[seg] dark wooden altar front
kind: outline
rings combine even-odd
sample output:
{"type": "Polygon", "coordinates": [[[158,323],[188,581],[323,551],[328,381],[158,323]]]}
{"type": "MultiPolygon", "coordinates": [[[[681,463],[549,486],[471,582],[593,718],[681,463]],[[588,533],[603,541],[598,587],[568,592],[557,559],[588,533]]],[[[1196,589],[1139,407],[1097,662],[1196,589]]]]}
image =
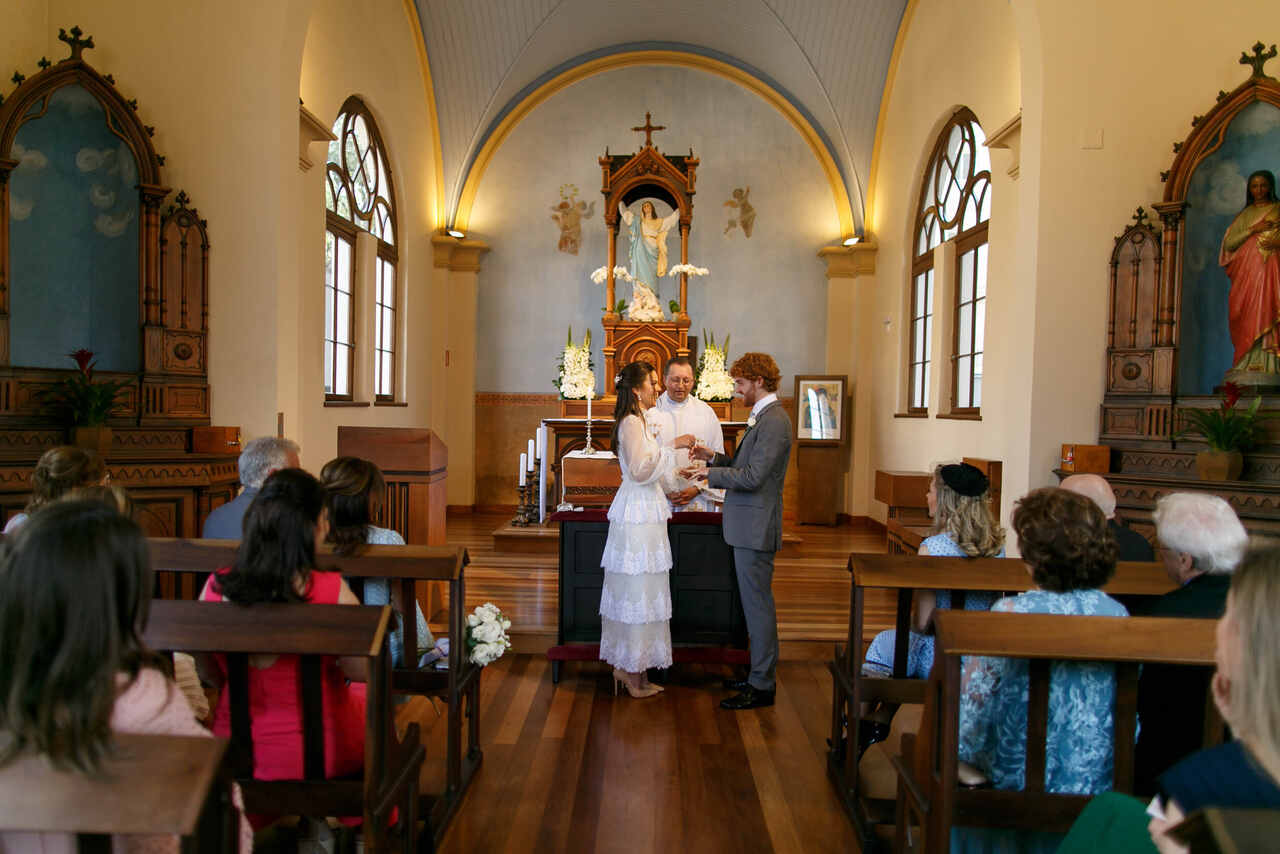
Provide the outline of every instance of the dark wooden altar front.
{"type": "MultiPolygon", "coordinates": [[[[747,640],[746,626],[737,585],[732,549],[724,542],[719,513],[675,513],[668,524],[673,563],[670,575],[672,603],[671,634],[673,645],[687,648],[675,650],[675,660],[743,662],[747,640]],[[690,646],[731,647],[719,656],[716,650],[687,651],[690,646]]],[[[549,520],[560,525],[558,645],[547,653],[552,660],[553,681],[559,682],[561,660],[599,656],[589,648],[574,650],[569,644],[599,644],[601,627],[599,607],[604,574],[600,564],[609,528],[606,509],[556,512],[549,520]]]]}

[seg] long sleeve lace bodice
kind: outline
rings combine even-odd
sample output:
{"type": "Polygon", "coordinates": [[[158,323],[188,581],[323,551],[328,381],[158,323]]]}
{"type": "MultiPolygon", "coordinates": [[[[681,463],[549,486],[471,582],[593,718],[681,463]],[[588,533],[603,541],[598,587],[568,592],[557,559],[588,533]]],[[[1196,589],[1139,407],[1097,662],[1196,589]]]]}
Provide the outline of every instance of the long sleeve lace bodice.
{"type": "Polygon", "coordinates": [[[673,448],[661,446],[657,440],[649,434],[648,425],[641,417],[631,415],[624,418],[618,429],[618,456],[624,479],[640,485],[659,484],[667,491],[669,481],[673,481],[675,470],[675,456],[673,448]]]}

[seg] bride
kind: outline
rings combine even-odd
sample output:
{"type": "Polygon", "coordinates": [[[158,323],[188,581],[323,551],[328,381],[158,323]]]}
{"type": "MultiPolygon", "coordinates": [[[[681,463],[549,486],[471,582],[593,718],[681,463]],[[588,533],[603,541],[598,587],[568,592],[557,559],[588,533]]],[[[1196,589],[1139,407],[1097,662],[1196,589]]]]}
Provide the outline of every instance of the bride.
{"type": "Polygon", "coordinates": [[[617,398],[612,446],[619,459],[623,481],[608,511],[609,531],[602,558],[604,580],[600,603],[601,629],[600,658],[614,666],[614,691],[622,683],[633,698],[653,696],[663,689],[648,682],[647,671],[650,667],[665,668],[672,664],[669,624],[672,609],[668,575],[672,562],[666,522],[671,516],[667,493],[679,491],[674,449],[692,447],[695,441],[691,433],[677,437],[669,447],[660,446],[645,417],[658,398],[657,371],[645,361],[630,362],[615,379],[617,398]]]}

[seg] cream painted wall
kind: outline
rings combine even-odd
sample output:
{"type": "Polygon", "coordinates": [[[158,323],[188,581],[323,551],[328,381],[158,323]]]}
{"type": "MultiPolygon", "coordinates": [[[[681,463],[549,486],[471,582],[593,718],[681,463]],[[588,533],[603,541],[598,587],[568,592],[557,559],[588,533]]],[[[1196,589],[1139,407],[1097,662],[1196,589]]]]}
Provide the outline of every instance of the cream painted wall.
{"type": "MultiPolygon", "coordinates": [[[[855,454],[850,479],[848,513],[885,518],[885,507],[871,500],[874,469],[929,469],[934,463],[971,455],[1004,460],[1007,495],[1011,484],[1026,484],[1025,454],[1021,466],[1011,453],[1018,425],[1027,423],[1030,408],[1019,376],[1018,354],[1009,345],[1020,318],[1019,284],[1012,267],[1020,202],[1017,183],[1008,176],[1009,152],[992,152],[992,204],[983,413],[982,422],[893,417],[906,409],[904,358],[909,331],[906,304],[910,280],[911,236],[922,173],[940,129],[959,105],[972,109],[987,132],[1015,117],[1020,105],[1018,51],[1012,15],[1005,0],[981,0],[960,4],[939,0],[919,0],[912,15],[886,108],[874,187],[871,227],[879,245],[874,276],[853,280],[867,307],[852,317],[861,348],[855,387],[855,454]],[[957,44],[982,61],[957,64],[940,74],[937,58],[955,52],[957,44]]],[[[946,316],[939,287],[935,296],[935,319],[946,316]]],[[[935,335],[935,377],[942,361],[936,358],[943,340],[935,335]]],[[[932,391],[936,400],[941,387],[934,381],[932,391]]]]}
{"type": "Polygon", "coordinates": [[[1186,138],[1192,116],[1209,110],[1219,89],[1231,90],[1249,75],[1235,58],[1262,35],[1258,23],[1275,18],[1272,4],[1258,0],[1232,0],[1209,15],[1191,0],[1121,4],[1081,3],[919,0],[908,27],[886,109],[870,219],[880,246],[874,283],[878,296],[876,316],[857,319],[859,333],[886,341],[872,367],[859,368],[859,381],[872,384],[872,404],[856,414],[868,451],[855,457],[849,512],[884,518],[885,508],[872,500],[870,473],[877,468],[919,469],[966,454],[1005,461],[1004,512],[1027,489],[1057,482],[1052,474],[1062,442],[1095,441],[1103,382],[1108,257],[1114,240],[1139,204],[1146,207],[1163,196],[1158,174],[1172,163],[1171,143],[1186,138]],[[893,419],[903,407],[904,308],[909,286],[908,230],[919,189],[919,176],[939,125],[955,105],[972,108],[989,133],[1022,109],[1018,179],[1004,175],[1010,152],[992,152],[994,187],[983,421],[893,419]],[[958,46],[968,58],[940,74],[936,61],[958,46]],[[1153,57],[1171,58],[1153,67],[1153,57]]]}
{"type": "MultiPolygon", "coordinates": [[[[323,399],[324,249],[325,214],[323,180],[326,146],[316,142],[309,149],[316,167],[302,174],[294,167],[297,270],[294,286],[295,316],[291,337],[282,336],[280,365],[281,407],[286,413],[287,432],[302,444],[304,465],[315,470],[335,455],[338,425],[431,427],[447,441],[443,422],[432,422],[432,369],[443,357],[444,343],[435,328],[435,316],[448,313],[448,292],[434,276],[430,235],[434,229],[435,173],[431,124],[416,47],[401,0],[382,0],[362,6],[359,26],[353,26],[350,4],[334,0],[316,0],[309,20],[301,66],[299,93],[308,109],[331,126],[348,95],[360,95],[373,114],[387,149],[396,194],[398,266],[401,300],[398,335],[402,358],[397,380],[398,400],[408,406],[325,407],[323,399]]],[[[357,399],[372,400],[372,292],[357,293],[357,399]]],[[[450,455],[449,481],[474,481],[474,468],[450,455]]]]}
{"type": "Polygon", "coordinates": [[[0,32],[0,67],[34,70],[39,55],[61,60],[68,50],[56,37],[58,26],[80,25],[97,43],[85,56],[99,71],[112,73],[125,96],[138,98],[141,120],[156,127],[155,146],[166,158],[163,177],[174,190],[185,189],[209,223],[211,247],[210,366],[213,423],[240,425],[246,437],[275,433],[277,412],[284,412],[287,433],[303,445],[303,464],[314,471],[335,453],[337,424],[431,425],[434,363],[443,361],[443,341],[435,314],[447,310],[432,269],[430,237],[435,187],[432,132],[416,45],[403,0],[381,0],[363,5],[359,26],[352,26],[350,6],[331,0],[291,0],[269,3],[234,0],[217,4],[174,4],[151,0],[118,0],[109,5],[81,0],[5,0],[4,18],[16,23],[0,32]],[[331,122],[348,94],[360,94],[370,104],[389,148],[400,219],[401,341],[406,356],[399,379],[407,407],[323,408],[321,340],[324,224],[323,178],[324,146],[313,144],[310,153],[317,166],[304,174],[298,168],[298,97],[326,122],[331,122]]]}

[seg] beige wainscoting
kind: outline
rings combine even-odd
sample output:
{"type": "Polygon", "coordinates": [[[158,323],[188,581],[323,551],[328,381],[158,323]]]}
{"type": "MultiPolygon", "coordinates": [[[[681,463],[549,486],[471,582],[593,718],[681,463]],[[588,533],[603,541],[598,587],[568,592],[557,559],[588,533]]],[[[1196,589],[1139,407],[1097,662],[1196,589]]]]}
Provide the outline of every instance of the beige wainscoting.
{"type": "MultiPolygon", "coordinates": [[[[476,508],[514,506],[517,502],[516,480],[519,455],[527,450],[527,440],[533,436],[542,418],[560,417],[559,396],[548,394],[482,392],[475,395],[476,419],[476,508]]],[[[784,515],[793,520],[798,499],[798,484],[795,452],[793,448],[784,487],[784,515]]],[[[733,420],[746,420],[749,410],[736,401],[733,410],[733,420]]],[[[795,412],[794,398],[780,398],[781,402],[794,424],[795,412]]]]}

